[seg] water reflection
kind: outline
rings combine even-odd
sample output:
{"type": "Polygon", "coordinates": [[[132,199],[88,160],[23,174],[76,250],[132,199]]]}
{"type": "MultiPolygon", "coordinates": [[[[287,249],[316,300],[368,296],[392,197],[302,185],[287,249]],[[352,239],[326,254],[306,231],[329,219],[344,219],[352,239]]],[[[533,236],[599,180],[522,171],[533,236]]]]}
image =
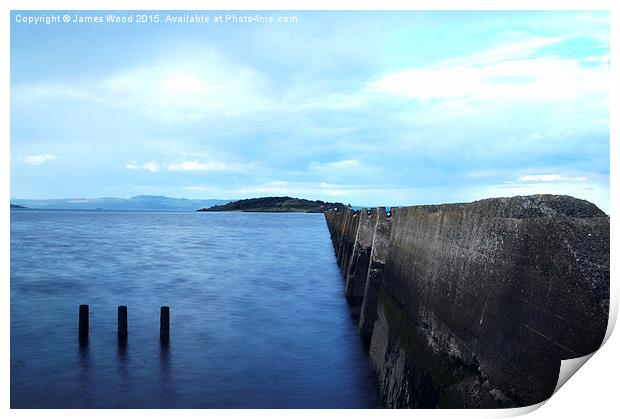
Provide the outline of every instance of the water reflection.
{"type": "Polygon", "coordinates": [[[89,336],[81,336],[78,338],[79,344],[79,363],[82,368],[89,368],[89,336]]]}
{"type": "Polygon", "coordinates": [[[89,386],[90,382],[91,373],[90,372],[91,365],[90,360],[90,355],[89,340],[88,336],[81,336],[78,338],[79,344],[78,363],[80,368],[79,379],[80,384],[81,388],[85,389],[89,386]]]}
{"type": "Polygon", "coordinates": [[[162,398],[163,400],[176,398],[174,385],[172,385],[172,378],[170,370],[171,361],[169,337],[160,337],[160,379],[162,391],[162,398]]]}
{"type": "Polygon", "coordinates": [[[170,358],[170,344],[168,338],[160,338],[160,362],[163,378],[168,378],[169,374],[170,358]]]}
{"type": "Polygon", "coordinates": [[[127,377],[128,367],[128,357],[127,353],[128,341],[126,336],[118,336],[117,354],[117,358],[120,372],[123,377],[127,377]]]}

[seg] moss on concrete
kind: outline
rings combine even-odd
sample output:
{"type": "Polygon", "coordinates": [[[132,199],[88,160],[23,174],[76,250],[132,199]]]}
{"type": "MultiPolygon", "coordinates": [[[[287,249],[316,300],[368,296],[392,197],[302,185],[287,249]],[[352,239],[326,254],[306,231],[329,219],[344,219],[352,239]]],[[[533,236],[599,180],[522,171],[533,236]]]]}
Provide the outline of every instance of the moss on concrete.
{"type": "Polygon", "coordinates": [[[469,381],[480,381],[480,375],[477,369],[467,365],[443,352],[434,352],[427,342],[427,338],[425,334],[410,317],[393,296],[384,289],[382,289],[379,296],[390,330],[390,334],[394,336],[406,356],[407,362],[407,367],[410,371],[411,392],[418,407],[438,407],[447,408],[468,407],[473,401],[470,396],[460,391],[460,385],[469,381]]]}

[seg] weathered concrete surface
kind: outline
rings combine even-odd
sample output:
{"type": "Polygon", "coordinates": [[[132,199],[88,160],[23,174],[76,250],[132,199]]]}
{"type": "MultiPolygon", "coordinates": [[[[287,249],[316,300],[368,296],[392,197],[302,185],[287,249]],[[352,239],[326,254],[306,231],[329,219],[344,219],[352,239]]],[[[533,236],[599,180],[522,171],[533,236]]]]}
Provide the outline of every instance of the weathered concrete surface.
{"type": "Polygon", "coordinates": [[[484,379],[476,368],[459,362],[443,351],[435,351],[428,344],[426,336],[413,324],[405,311],[387,293],[381,291],[377,320],[373,331],[370,349],[370,356],[375,370],[382,399],[385,406],[391,408],[451,408],[512,407],[514,403],[491,385],[489,381],[484,379]]]}
{"type": "MultiPolygon", "coordinates": [[[[549,398],[555,388],[561,359],[579,357],[595,351],[602,342],[607,326],[609,298],[609,217],[591,203],[565,196],[541,195],[484,200],[472,203],[399,208],[393,216],[371,340],[370,354],[377,376],[384,404],[388,407],[490,407],[530,405],[549,398]]],[[[362,301],[365,314],[374,302],[362,301]]]]}
{"type": "Polygon", "coordinates": [[[345,277],[346,281],[345,294],[350,303],[356,306],[361,305],[363,295],[368,271],[377,216],[377,209],[368,210],[363,208],[358,215],[359,220],[353,250],[352,256],[348,265],[345,265],[346,269],[346,273],[345,277]]]}
{"type": "Polygon", "coordinates": [[[371,335],[375,321],[377,318],[377,309],[379,293],[383,278],[383,273],[388,253],[388,248],[391,230],[391,222],[392,218],[387,216],[385,207],[381,207],[377,209],[377,218],[373,235],[370,258],[367,275],[365,283],[359,322],[360,333],[365,337],[371,335]]]}
{"type": "Polygon", "coordinates": [[[348,266],[349,266],[352,255],[356,237],[359,218],[358,212],[350,209],[348,209],[342,212],[330,212],[338,215],[337,219],[340,226],[341,226],[340,231],[335,231],[337,239],[336,255],[338,264],[342,272],[345,273],[348,266]]]}

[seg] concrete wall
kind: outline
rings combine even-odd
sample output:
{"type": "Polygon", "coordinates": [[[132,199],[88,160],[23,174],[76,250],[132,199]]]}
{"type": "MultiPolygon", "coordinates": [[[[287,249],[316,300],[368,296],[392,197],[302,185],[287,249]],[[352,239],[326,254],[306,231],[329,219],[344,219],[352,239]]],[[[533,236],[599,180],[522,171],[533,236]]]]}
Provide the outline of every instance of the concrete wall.
{"type": "Polygon", "coordinates": [[[373,328],[377,317],[377,308],[381,284],[383,283],[383,273],[388,253],[388,248],[391,230],[392,212],[387,213],[385,207],[381,207],[377,209],[377,218],[373,234],[369,264],[365,280],[360,312],[359,325],[360,333],[365,337],[369,337],[372,333],[373,328]]]}
{"type": "Polygon", "coordinates": [[[348,300],[354,305],[360,305],[364,294],[364,290],[370,261],[372,246],[377,218],[377,209],[368,210],[363,208],[358,214],[358,219],[356,235],[353,248],[353,252],[349,264],[345,266],[345,277],[346,281],[345,290],[345,294],[348,300]]]}
{"type": "Polygon", "coordinates": [[[334,222],[333,226],[329,228],[336,254],[338,264],[344,274],[351,261],[357,231],[357,227],[359,219],[359,212],[350,209],[340,212],[329,212],[325,215],[334,214],[333,218],[334,222]]]}
{"type": "MultiPolygon", "coordinates": [[[[565,196],[538,195],[534,196],[483,200],[472,203],[398,208],[389,219],[382,209],[377,210],[362,300],[351,300],[354,305],[361,305],[360,331],[370,337],[370,352],[384,404],[388,407],[501,407],[529,405],[547,399],[555,388],[561,360],[586,355],[600,347],[606,329],[609,299],[609,218],[593,204],[565,196]]],[[[368,226],[348,211],[325,214],[332,237],[344,242],[344,237],[361,237],[361,242],[350,244],[351,250],[368,248],[368,226]]],[[[338,258],[345,274],[352,263],[350,258],[338,258]]],[[[363,266],[357,263],[355,279],[363,266]]]]}

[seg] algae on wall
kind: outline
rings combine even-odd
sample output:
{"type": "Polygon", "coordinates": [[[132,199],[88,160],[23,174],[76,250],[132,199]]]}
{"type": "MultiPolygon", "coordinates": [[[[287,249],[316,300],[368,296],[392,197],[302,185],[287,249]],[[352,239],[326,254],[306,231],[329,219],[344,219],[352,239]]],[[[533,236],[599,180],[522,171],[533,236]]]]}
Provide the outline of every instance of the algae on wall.
{"type": "Polygon", "coordinates": [[[492,387],[489,382],[484,380],[476,366],[465,365],[458,359],[444,352],[433,350],[433,345],[428,343],[428,336],[411,320],[406,311],[386,289],[382,289],[379,296],[378,317],[372,337],[370,349],[371,362],[377,374],[383,405],[392,408],[488,408],[513,407],[519,404],[504,395],[501,391],[492,387]],[[397,386],[389,385],[399,381],[397,386]]]}

